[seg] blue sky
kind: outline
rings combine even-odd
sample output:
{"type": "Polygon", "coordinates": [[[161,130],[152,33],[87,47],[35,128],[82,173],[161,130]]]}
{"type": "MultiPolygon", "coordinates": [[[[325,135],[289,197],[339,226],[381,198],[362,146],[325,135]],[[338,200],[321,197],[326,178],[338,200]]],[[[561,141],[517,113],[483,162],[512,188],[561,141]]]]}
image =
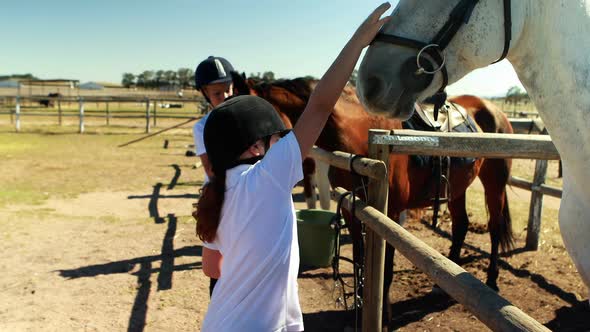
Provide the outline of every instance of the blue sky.
{"type": "MultiPolygon", "coordinates": [[[[306,0],[294,1],[272,0],[245,1],[229,0],[170,0],[166,1],[144,0],[77,0],[2,0],[0,26],[2,51],[0,55],[0,75],[23,73],[31,73],[41,78],[69,78],[84,81],[101,81],[120,82],[123,72],[139,73],[145,70],[175,70],[182,67],[194,68],[200,61],[210,55],[224,56],[238,69],[247,73],[273,71],[276,77],[289,78],[308,75],[320,77],[362,20],[382,2],[369,0],[306,0]]],[[[449,88],[451,94],[468,93],[486,96],[504,94],[509,87],[520,84],[510,64],[505,62],[475,72],[449,88]]]]}

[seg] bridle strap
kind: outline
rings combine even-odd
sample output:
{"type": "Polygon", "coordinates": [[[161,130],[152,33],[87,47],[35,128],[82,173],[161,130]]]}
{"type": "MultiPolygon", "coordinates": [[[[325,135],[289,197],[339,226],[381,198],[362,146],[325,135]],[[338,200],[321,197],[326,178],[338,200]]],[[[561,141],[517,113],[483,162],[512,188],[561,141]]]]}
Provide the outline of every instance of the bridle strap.
{"type": "Polygon", "coordinates": [[[510,0],[503,0],[504,10],[504,28],[505,33],[504,38],[504,48],[502,54],[499,59],[492,63],[496,63],[504,59],[507,55],[509,51],[512,37],[512,23],[511,4],[510,0]]]}
{"type": "Polygon", "coordinates": [[[408,38],[382,33],[384,32],[379,32],[375,37],[372,43],[376,41],[393,44],[407,47],[417,49],[422,49],[429,44],[423,42],[408,38]]]}
{"type": "Polygon", "coordinates": [[[432,41],[431,44],[438,44],[441,50],[441,51],[445,49],[463,24],[467,24],[473,12],[474,7],[480,0],[461,0],[452,11],[450,15],[449,19],[445,24],[439,31],[432,41]]]}
{"type": "MultiPolygon", "coordinates": [[[[450,14],[449,19],[432,40],[429,44],[417,40],[379,32],[372,42],[383,42],[421,50],[429,45],[434,44],[438,45],[438,52],[434,51],[434,48],[430,48],[425,52],[433,58],[441,67],[440,71],[443,77],[443,83],[438,92],[443,92],[448,84],[448,74],[444,65],[442,53],[454,37],[463,24],[467,24],[479,0],[461,0],[454,8],[450,14]]],[[[504,10],[504,20],[505,34],[504,47],[500,58],[493,63],[499,62],[506,57],[509,51],[512,33],[511,6],[510,0],[503,0],[504,10]]]]}

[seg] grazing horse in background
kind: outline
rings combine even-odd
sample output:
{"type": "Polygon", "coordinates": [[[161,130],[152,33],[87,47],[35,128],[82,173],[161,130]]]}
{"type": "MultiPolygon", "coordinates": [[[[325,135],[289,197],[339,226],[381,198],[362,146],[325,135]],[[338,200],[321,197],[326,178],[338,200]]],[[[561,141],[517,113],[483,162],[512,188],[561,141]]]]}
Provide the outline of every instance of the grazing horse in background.
{"type": "MultiPolygon", "coordinates": [[[[54,107],[54,101],[51,99],[41,99],[40,101],[39,99],[39,104],[44,106],[47,107],[54,107]]],[[[59,97],[63,96],[59,93],[49,93],[48,96],[49,97],[56,98],[54,97],[59,97]]]]}
{"type": "Polygon", "coordinates": [[[476,1],[400,0],[392,15],[391,21],[382,28],[380,36],[367,50],[359,69],[359,95],[369,111],[403,119],[411,115],[414,103],[443,89],[446,84],[455,82],[471,71],[484,67],[504,57],[511,63],[534,103],[563,161],[563,193],[559,214],[559,225],[564,244],[586,286],[590,290],[590,178],[587,173],[590,168],[590,133],[587,126],[590,122],[590,58],[587,47],[590,43],[590,0],[520,0],[516,1],[484,0],[476,1]],[[429,71],[434,71],[433,75],[419,75],[425,71],[403,70],[410,64],[418,62],[429,71]],[[444,34],[443,44],[437,41],[444,34]],[[423,56],[418,56],[421,48],[423,56]]]}
{"type": "MultiPolygon", "coordinates": [[[[499,245],[504,250],[510,249],[513,242],[511,222],[505,188],[508,181],[512,160],[502,159],[485,159],[479,158],[468,164],[455,164],[451,161],[450,174],[450,199],[448,206],[452,220],[452,242],[449,258],[459,263],[461,248],[464,242],[469,223],[466,207],[466,189],[478,175],[484,186],[486,201],[489,213],[488,227],[491,239],[491,252],[486,284],[497,290],[499,245]]],[[[368,129],[402,129],[402,121],[368,113],[359,102],[354,88],[346,86],[316,143],[320,148],[330,151],[338,150],[364,156],[368,155],[368,129]]],[[[411,156],[391,153],[389,157],[389,184],[388,217],[397,221],[402,211],[431,206],[435,185],[433,179],[431,166],[418,167],[411,156]]],[[[287,117],[291,123],[295,123],[303,111],[316,82],[312,82],[302,79],[296,79],[265,83],[260,83],[250,87],[253,93],[267,100],[278,110],[282,117],[287,117]]],[[[461,96],[451,100],[464,107],[483,131],[498,133],[512,133],[512,128],[505,115],[489,102],[473,96],[461,96]]],[[[384,312],[389,313],[387,293],[393,277],[393,266],[394,248],[388,244],[386,251],[384,289],[384,312]]],[[[348,171],[332,168],[330,181],[333,187],[356,188],[358,184],[353,182],[352,175],[348,171]]],[[[357,262],[360,262],[361,225],[357,222],[347,222],[353,240],[353,254],[357,262]]]]}

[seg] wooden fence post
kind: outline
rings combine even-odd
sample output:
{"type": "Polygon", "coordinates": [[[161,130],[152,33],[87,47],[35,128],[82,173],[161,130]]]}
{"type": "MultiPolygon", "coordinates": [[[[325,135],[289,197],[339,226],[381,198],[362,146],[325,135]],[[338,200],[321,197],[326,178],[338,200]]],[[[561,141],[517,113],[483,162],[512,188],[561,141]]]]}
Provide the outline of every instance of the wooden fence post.
{"type": "Polygon", "coordinates": [[[153,115],[153,126],[156,127],[157,125],[157,100],[154,100],[153,115]]]}
{"type": "Polygon", "coordinates": [[[529,250],[538,250],[539,236],[541,225],[542,206],[543,200],[543,194],[540,189],[542,184],[544,184],[548,165],[548,160],[536,160],[534,177],[531,189],[531,200],[527,230],[526,244],[525,248],[529,250]]]}
{"type": "Polygon", "coordinates": [[[58,97],[57,101],[58,105],[58,122],[59,126],[62,126],[62,114],[61,101],[59,97],[58,97]]]}
{"type": "Polygon", "coordinates": [[[20,96],[18,96],[16,97],[15,114],[15,122],[16,132],[20,132],[20,96]]]}
{"type": "Polygon", "coordinates": [[[79,133],[83,135],[85,127],[84,122],[84,102],[83,97],[79,97],[79,133]]]}
{"type": "MultiPolygon", "coordinates": [[[[370,228],[366,227],[365,274],[365,288],[363,294],[363,312],[362,323],[363,331],[381,331],[382,327],[383,301],[383,283],[385,248],[385,240],[370,228]]],[[[367,203],[383,213],[387,215],[388,187],[388,175],[380,180],[369,179],[367,203]]],[[[369,158],[373,159],[382,160],[385,164],[387,169],[390,147],[386,145],[369,144],[369,158]]],[[[386,130],[369,130],[369,142],[374,135],[388,135],[391,133],[386,130]]]]}
{"type": "Polygon", "coordinates": [[[146,120],[146,127],[145,131],[146,133],[150,133],[150,112],[149,114],[150,108],[150,102],[149,98],[146,98],[146,110],[145,114],[146,120]]]}
{"type": "Polygon", "coordinates": [[[110,124],[110,116],[109,103],[107,100],[106,105],[106,125],[109,126],[110,124]]]}

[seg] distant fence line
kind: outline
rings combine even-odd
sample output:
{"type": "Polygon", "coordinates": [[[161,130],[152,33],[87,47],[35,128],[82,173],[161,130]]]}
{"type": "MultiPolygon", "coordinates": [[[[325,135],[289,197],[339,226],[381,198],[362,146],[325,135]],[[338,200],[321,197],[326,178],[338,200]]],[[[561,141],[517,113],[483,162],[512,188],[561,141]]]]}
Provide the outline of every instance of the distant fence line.
{"type": "MultiPolygon", "coordinates": [[[[149,133],[152,125],[157,126],[157,119],[186,119],[193,118],[195,114],[172,113],[168,111],[164,114],[158,114],[158,103],[194,103],[198,105],[202,104],[204,98],[160,97],[144,97],[114,96],[81,96],[73,97],[57,96],[53,97],[45,96],[5,96],[0,98],[2,104],[11,108],[7,111],[0,111],[0,114],[6,114],[10,115],[11,123],[14,123],[16,131],[20,133],[22,116],[42,116],[57,117],[59,126],[63,124],[62,117],[79,117],[79,133],[84,133],[85,129],[85,118],[106,118],[106,126],[110,125],[110,119],[134,119],[141,118],[145,119],[145,132],[149,133]],[[46,112],[22,111],[24,101],[37,102],[43,101],[50,105],[57,105],[57,112],[46,112]],[[145,111],[113,111],[109,109],[109,103],[136,103],[145,105],[145,111]],[[105,103],[105,110],[98,110],[86,111],[85,106],[89,103],[105,103]],[[78,104],[77,110],[62,110],[62,103],[74,103],[78,104]],[[14,109],[12,106],[11,100],[14,100],[14,109]]],[[[198,106],[202,114],[202,107],[198,106]]]]}
{"type": "Polygon", "coordinates": [[[34,95],[32,96],[0,96],[0,98],[7,99],[13,99],[18,98],[22,100],[38,101],[45,100],[67,102],[78,102],[81,98],[86,102],[135,102],[144,101],[148,99],[152,101],[161,101],[184,102],[199,102],[203,99],[200,97],[195,98],[183,97],[169,97],[165,96],[161,97],[145,96],[57,96],[53,97],[42,95],[34,95]]]}

